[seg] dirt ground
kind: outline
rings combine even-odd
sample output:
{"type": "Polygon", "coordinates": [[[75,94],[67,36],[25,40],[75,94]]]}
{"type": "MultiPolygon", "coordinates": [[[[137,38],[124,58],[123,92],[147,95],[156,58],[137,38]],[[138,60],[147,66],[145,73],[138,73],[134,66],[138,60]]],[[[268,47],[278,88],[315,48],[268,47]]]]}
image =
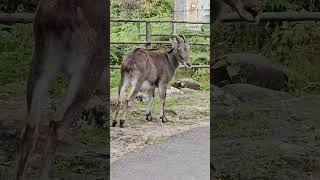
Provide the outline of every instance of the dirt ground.
{"type": "Polygon", "coordinates": [[[212,112],[213,118],[211,125],[211,160],[214,164],[216,171],[212,173],[212,179],[231,180],[239,179],[252,180],[260,179],[277,180],[320,180],[320,95],[306,95],[302,97],[294,97],[287,94],[279,94],[279,92],[247,86],[234,85],[238,92],[251,92],[246,94],[242,93],[234,94],[235,100],[220,92],[220,100],[213,105],[214,108],[212,112]],[[264,94],[262,98],[260,94],[264,94]]]}
{"type": "MultiPolygon", "coordinates": [[[[169,88],[167,96],[165,111],[167,119],[171,122],[162,123],[159,117],[159,99],[158,94],[156,91],[152,112],[153,120],[150,122],[145,119],[146,98],[146,94],[141,94],[143,98],[143,102],[136,100],[132,105],[129,111],[128,118],[124,128],[115,127],[110,130],[111,143],[110,141],[111,149],[111,163],[115,161],[120,157],[131,152],[133,152],[143,148],[150,144],[157,143],[164,141],[169,137],[175,134],[186,131],[196,127],[209,126],[209,117],[210,113],[209,108],[209,92],[193,90],[184,88],[180,90],[173,88],[169,88]]],[[[114,91],[111,95],[111,100],[112,104],[115,104],[117,95],[114,91]]],[[[111,114],[111,119],[115,116],[113,111],[111,114]]]]}

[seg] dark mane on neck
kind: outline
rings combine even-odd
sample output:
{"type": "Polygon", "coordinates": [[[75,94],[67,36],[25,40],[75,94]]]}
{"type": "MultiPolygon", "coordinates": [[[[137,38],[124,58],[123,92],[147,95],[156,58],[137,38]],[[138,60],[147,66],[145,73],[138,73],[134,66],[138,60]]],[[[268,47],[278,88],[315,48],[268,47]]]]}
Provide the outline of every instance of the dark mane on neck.
{"type": "Polygon", "coordinates": [[[171,53],[174,49],[175,48],[172,48],[166,51],[167,53],[171,53]]]}

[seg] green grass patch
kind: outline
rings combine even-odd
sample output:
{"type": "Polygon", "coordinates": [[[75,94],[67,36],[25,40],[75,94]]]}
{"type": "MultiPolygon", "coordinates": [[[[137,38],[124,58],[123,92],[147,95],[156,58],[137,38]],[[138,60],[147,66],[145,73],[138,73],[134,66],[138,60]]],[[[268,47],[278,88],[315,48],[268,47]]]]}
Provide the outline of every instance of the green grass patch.
{"type": "Polygon", "coordinates": [[[105,171],[104,162],[104,161],[105,160],[92,157],[87,157],[75,155],[67,154],[69,155],[57,155],[54,161],[54,165],[56,172],[57,170],[57,175],[63,175],[65,171],[71,171],[76,173],[88,175],[91,174],[95,174],[100,173],[105,171]]]}
{"type": "Polygon", "coordinates": [[[97,146],[106,145],[109,138],[105,129],[95,128],[91,128],[93,129],[75,129],[73,132],[73,137],[79,142],[85,143],[85,144],[93,146],[97,146]]]}
{"type": "Polygon", "coordinates": [[[267,117],[260,116],[250,119],[225,120],[219,119],[212,122],[211,121],[211,126],[212,138],[223,137],[237,138],[242,137],[246,138],[259,139],[264,137],[267,136],[267,135],[269,131],[272,127],[277,126],[267,117]]]}
{"type": "Polygon", "coordinates": [[[10,174],[14,173],[15,167],[15,163],[11,162],[13,163],[11,163],[7,165],[0,165],[0,180],[6,180],[10,179],[10,177],[9,173],[12,173],[10,174]]]}
{"type": "Polygon", "coordinates": [[[169,137],[167,136],[162,135],[154,139],[153,143],[156,144],[163,142],[167,140],[168,140],[169,137]]]}
{"type": "Polygon", "coordinates": [[[317,128],[320,128],[320,114],[319,114],[315,116],[305,120],[306,122],[310,123],[317,128]]]}
{"type": "Polygon", "coordinates": [[[279,147],[278,146],[269,144],[270,145],[267,145],[263,150],[262,148],[262,152],[258,152],[260,153],[255,156],[256,159],[277,159],[282,155],[286,153],[284,150],[279,147]]]}
{"type": "Polygon", "coordinates": [[[243,104],[249,105],[252,108],[258,108],[256,109],[265,108],[279,108],[281,106],[282,102],[278,100],[274,101],[276,100],[271,100],[267,98],[265,99],[254,100],[243,104]]]}

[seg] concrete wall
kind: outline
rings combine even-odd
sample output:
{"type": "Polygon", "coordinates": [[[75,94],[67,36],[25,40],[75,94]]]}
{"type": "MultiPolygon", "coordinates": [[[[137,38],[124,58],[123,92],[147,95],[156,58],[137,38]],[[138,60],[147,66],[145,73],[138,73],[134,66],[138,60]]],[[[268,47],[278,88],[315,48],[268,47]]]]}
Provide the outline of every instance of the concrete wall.
{"type": "MultiPolygon", "coordinates": [[[[209,21],[210,11],[210,0],[175,0],[175,9],[174,11],[176,20],[187,21],[209,21]]],[[[186,25],[186,26],[191,28],[194,27],[196,28],[200,26],[198,25],[186,25]]],[[[177,28],[179,26],[178,24],[177,28]]]]}

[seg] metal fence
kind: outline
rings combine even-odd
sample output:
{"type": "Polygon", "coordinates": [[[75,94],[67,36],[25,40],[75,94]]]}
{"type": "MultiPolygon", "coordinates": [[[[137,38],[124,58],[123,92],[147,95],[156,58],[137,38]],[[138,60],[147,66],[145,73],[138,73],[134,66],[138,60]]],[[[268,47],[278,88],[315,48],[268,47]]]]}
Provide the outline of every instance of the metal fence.
{"type": "MultiPolygon", "coordinates": [[[[147,48],[151,46],[151,44],[169,44],[169,41],[152,41],[152,36],[168,36],[170,35],[158,34],[152,34],[152,30],[151,23],[169,23],[173,24],[177,23],[190,24],[210,24],[210,22],[191,22],[187,21],[165,20],[153,20],[131,19],[111,19],[110,22],[127,22],[138,23],[138,34],[139,40],[141,36],[145,36],[145,41],[127,42],[110,42],[110,44],[145,44],[147,48]],[[144,35],[141,31],[141,23],[146,23],[146,31],[144,35]]],[[[272,21],[272,22],[281,21],[320,21],[320,12],[272,12],[268,13],[262,13],[260,20],[260,23],[264,23],[272,21]]],[[[35,14],[29,13],[0,13],[0,23],[32,23],[35,14]]],[[[236,14],[237,13],[233,13],[224,16],[221,18],[221,22],[226,23],[237,22],[241,22],[245,21],[236,14]]],[[[207,43],[189,42],[190,45],[210,46],[211,45],[207,43]]],[[[193,66],[193,68],[209,68],[209,65],[199,65],[197,66],[193,66]]],[[[119,69],[119,66],[111,66],[111,69],[119,69]]],[[[210,36],[193,34],[192,36],[199,36],[208,37],[210,36]]]]}
{"type": "MultiPolygon", "coordinates": [[[[262,13],[260,22],[273,21],[320,21],[320,12],[270,12],[266,13],[262,13]]],[[[34,14],[30,13],[0,13],[0,23],[32,23],[34,16],[34,14]]],[[[154,22],[163,22],[180,23],[201,24],[209,24],[209,22],[193,22],[183,21],[161,20],[134,20],[116,19],[112,19],[111,22],[147,22],[145,21],[154,22]]],[[[241,18],[235,13],[230,13],[232,14],[225,15],[221,17],[221,21],[224,22],[242,22],[246,21],[241,18]]]]}
{"type": "MultiPolygon", "coordinates": [[[[146,48],[150,48],[151,44],[170,44],[170,41],[152,41],[152,36],[171,36],[168,34],[152,34],[152,23],[171,23],[173,27],[175,26],[173,25],[177,23],[182,24],[210,24],[210,22],[192,22],[186,21],[166,20],[152,20],[132,19],[114,19],[109,22],[114,22],[137,23],[138,33],[138,39],[140,40],[142,36],[145,36],[145,41],[129,42],[110,42],[110,44],[145,44],[146,48]],[[145,25],[146,29],[145,34],[141,32],[141,23],[145,23],[145,25]]],[[[209,46],[211,45],[208,43],[189,42],[188,44],[192,45],[209,46]]],[[[193,36],[207,37],[209,38],[210,36],[203,35],[193,34],[193,36]]],[[[174,31],[174,27],[173,29],[172,27],[172,31],[174,31]]],[[[171,33],[174,34],[174,32],[171,33]]]]}
{"type": "MultiPolygon", "coordinates": [[[[114,20],[110,20],[110,22],[117,23],[122,23],[120,22],[129,23],[137,23],[138,33],[137,31],[138,40],[140,41],[122,42],[110,42],[110,44],[142,44],[146,45],[146,48],[150,48],[152,44],[171,44],[171,42],[169,41],[153,41],[152,38],[154,36],[169,36],[175,32],[176,30],[173,25],[177,23],[182,24],[210,24],[210,22],[200,22],[202,21],[194,22],[187,21],[167,20],[152,20],[132,19],[112,19],[114,20]],[[172,30],[171,34],[153,34],[152,31],[152,23],[168,23],[172,24],[172,30]],[[141,23],[145,23],[145,32],[144,34],[141,30],[141,23]],[[141,41],[141,37],[145,37],[145,41],[141,41]]],[[[210,46],[210,44],[209,43],[189,42],[188,43],[189,45],[206,46],[210,46]]],[[[195,69],[210,68],[209,65],[194,65],[190,68],[195,69]]],[[[184,36],[191,36],[196,37],[194,36],[201,37],[205,37],[210,38],[210,36],[209,35],[197,34],[193,33],[195,34],[187,34],[184,36]]],[[[119,66],[112,66],[109,68],[114,69],[118,69],[121,67],[119,66]]],[[[179,66],[180,69],[185,69],[185,67],[183,66],[179,66]]]]}

